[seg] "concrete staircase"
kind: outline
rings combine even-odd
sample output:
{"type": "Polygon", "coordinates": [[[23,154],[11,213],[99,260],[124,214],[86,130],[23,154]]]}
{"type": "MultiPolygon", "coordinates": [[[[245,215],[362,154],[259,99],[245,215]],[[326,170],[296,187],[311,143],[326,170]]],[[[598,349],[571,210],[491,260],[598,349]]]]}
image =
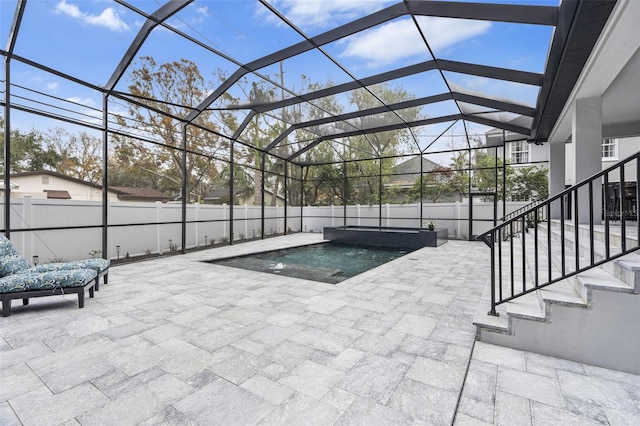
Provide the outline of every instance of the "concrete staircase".
{"type": "MultiPolygon", "coordinates": [[[[487,315],[490,308],[490,286],[486,290],[474,321],[477,328],[477,340],[632,373],[640,375],[640,254],[634,252],[498,306],[499,317],[487,315]]],[[[510,269],[511,249],[509,241],[502,242],[502,265],[508,272],[502,283],[502,292],[509,294],[512,276],[515,289],[530,288],[535,285],[536,268],[540,283],[548,281],[549,275],[553,278],[562,276],[562,241],[559,221],[551,221],[551,268],[549,272],[548,223],[540,224],[537,231],[538,250],[535,257],[535,230],[530,228],[523,238],[520,233],[513,241],[513,274],[510,269]]],[[[576,251],[576,227],[571,223],[565,222],[564,238],[565,274],[590,264],[591,246],[588,226],[578,225],[578,247],[576,251]]],[[[603,225],[594,228],[593,255],[596,262],[603,260],[605,253],[605,231],[603,225]]],[[[612,226],[609,233],[610,255],[620,253],[621,241],[620,226],[612,226]]],[[[636,223],[627,226],[627,249],[638,246],[636,223]]]]}

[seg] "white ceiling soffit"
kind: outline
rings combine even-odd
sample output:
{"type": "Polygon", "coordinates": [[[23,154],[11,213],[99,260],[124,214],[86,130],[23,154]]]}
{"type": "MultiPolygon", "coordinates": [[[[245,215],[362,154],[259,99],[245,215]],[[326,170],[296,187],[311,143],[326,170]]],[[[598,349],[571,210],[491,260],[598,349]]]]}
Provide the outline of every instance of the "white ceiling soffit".
{"type": "Polygon", "coordinates": [[[548,139],[552,143],[564,143],[570,138],[572,125],[573,105],[576,99],[603,96],[603,136],[608,137],[634,136],[640,134],[640,31],[637,26],[640,21],[640,0],[621,0],[618,1],[565,106],[548,139]]]}

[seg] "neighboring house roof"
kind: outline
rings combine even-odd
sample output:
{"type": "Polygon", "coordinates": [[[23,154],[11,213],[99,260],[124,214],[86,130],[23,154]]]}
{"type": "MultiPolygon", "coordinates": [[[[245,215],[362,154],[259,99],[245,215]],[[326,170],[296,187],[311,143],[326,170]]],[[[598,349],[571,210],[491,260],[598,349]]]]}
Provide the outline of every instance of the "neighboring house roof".
{"type": "MultiPolygon", "coordinates": [[[[11,189],[17,189],[20,187],[17,184],[11,181],[9,182],[10,188],[11,189]]],[[[2,178],[0,181],[0,191],[3,191],[5,186],[4,181],[2,178]]]]}
{"type": "Polygon", "coordinates": [[[439,167],[443,167],[443,166],[427,159],[421,156],[415,156],[404,162],[397,165],[393,168],[393,174],[390,178],[390,181],[388,185],[400,185],[409,183],[412,185],[420,176],[421,169],[420,162],[420,158],[422,161],[422,172],[427,172],[439,167]]]}
{"type": "MultiPolygon", "coordinates": [[[[102,186],[94,183],[85,181],[81,179],[76,178],[56,172],[44,170],[39,171],[31,171],[15,173],[11,174],[12,177],[18,177],[35,176],[46,175],[55,177],[67,180],[81,184],[87,185],[97,189],[102,189],[102,186]]],[[[114,190],[111,188],[109,188],[110,191],[118,193],[119,191],[114,190]]]]}
{"type": "Polygon", "coordinates": [[[47,195],[48,200],[49,199],[71,199],[71,196],[68,191],[64,190],[44,190],[44,191],[47,195]]]}
{"type": "Polygon", "coordinates": [[[142,199],[147,200],[166,201],[171,199],[172,197],[169,196],[160,191],[150,188],[124,187],[112,186],[108,189],[113,190],[120,192],[117,197],[124,200],[128,199],[131,200],[133,199],[142,200],[142,199]]]}
{"type": "MultiPolygon", "coordinates": [[[[204,199],[206,200],[210,200],[229,199],[229,188],[220,188],[216,189],[210,191],[205,194],[204,199]]],[[[234,198],[235,198],[249,192],[247,188],[234,188],[234,198]]]]}
{"type": "MultiPolygon", "coordinates": [[[[108,191],[117,195],[119,199],[125,200],[166,201],[172,198],[157,190],[149,188],[121,187],[113,186],[109,186],[108,191]]],[[[15,177],[41,176],[43,175],[55,177],[94,188],[98,190],[102,190],[102,185],[97,184],[62,174],[57,172],[43,170],[41,171],[31,171],[15,173],[10,176],[15,177]]],[[[68,199],[72,198],[67,191],[59,189],[57,190],[44,190],[47,194],[47,198],[68,199]]]]}
{"type": "MultiPolygon", "coordinates": [[[[218,202],[228,202],[229,198],[229,188],[220,188],[209,191],[205,194],[204,199],[205,201],[218,202]]],[[[234,199],[236,199],[248,196],[253,196],[254,192],[253,189],[245,188],[234,188],[234,199]]],[[[271,195],[273,192],[266,188],[264,190],[265,194],[271,195]]],[[[281,195],[277,195],[277,199],[285,200],[281,195]]]]}

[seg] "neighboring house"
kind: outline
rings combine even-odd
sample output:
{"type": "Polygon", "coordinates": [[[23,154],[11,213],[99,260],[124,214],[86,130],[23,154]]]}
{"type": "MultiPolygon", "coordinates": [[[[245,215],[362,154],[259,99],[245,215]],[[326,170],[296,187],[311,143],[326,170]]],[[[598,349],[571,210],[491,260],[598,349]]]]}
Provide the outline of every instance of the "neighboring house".
{"type": "MultiPolygon", "coordinates": [[[[204,195],[204,204],[214,204],[216,205],[229,204],[229,188],[219,188],[211,191],[204,195]]],[[[241,188],[234,188],[234,205],[254,205],[255,193],[253,189],[241,188]]],[[[273,193],[267,189],[264,189],[263,198],[267,206],[271,204],[273,193]]],[[[285,200],[283,196],[278,195],[276,199],[276,206],[285,206],[285,200]]]]}
{"type": "MultiPolygon", "coordinates": [[[[517,140],[523,136],[505,132],[507,143],[505,149],[507,160],[514,169],[521,167],[534,165],[548,167],[549,155],[548,145],[537,145],[529,143],[525,140],[517,140]]],[[[602,143],[601,158],[601,170],[605,170],[619,161],[627,158],[640,150],[640,135],[635,137],[615,138],[604,139],[602,143]]],[[[637,207],[636,193],[637,175],[634,162],[625,169],[625,180],[624,211],[629,213],[629,218],[634,218],[637,207]]],[[[609,185],[608,198],[605,205],[607,211],[616,212],[611,218],[617,219],[617,213],[620,209],[621,191],[619,173],[610,173],[608,177],[609,185]]],[[[565,146],[565,187],[569,187],[574,184],[573,179],[575,172],[575,162],[572,145],[568,142],[565,146]]],[[[503,130],[494,129],[486,133],[486,145],[490,148],[503,139],[503,130]]],[[[500,147],[497,152],[499,158],[503,158],[503,151],[500,147]]],[[[489,148],[488,152],[492,153],[493,149],[489,148]]],[[[570,202],[567,206],[570,212],[570,202]]]]}
{"type": "Polygon", "coordinates": [[[491,155],[497,155],[498,158],[502,158],[506,155],[507,163],[516,169],[520,167],[533,166],[538,165],[546,167],[549,159],[548,147],[530,143],[521,135],[499,129],[492,129],[485,134],[487,152],[491,155]],[[506,142],[503,150],[502,143],[503,137],[506,142]],[[496,146],[499,147],[496,149],[491,149],[496,146]]]}
{"type": "MultiPolygon", "coordinates": [[[[4,188],[5,184],[3,179],[0,179],[0,196],[4,196],[4,188]]],[[[11,192],[18,189],[18,185],[14,182],[10,180],[9,184],[11,192]]]]}
{"type": "MultiPolygon", "coordinates": [[[[30,171],[11,175],[12,188],[11,197],[20,198],[26,195],[39,199],[66,199],[88,201],[102,201],[102,186],[58,173],[49,171],[30,171]]],[[[166,201],[171,198],[158,191],[144,188],[109,187],[107,197],[109,201],[140,201],[147,202],[166,201]]]]}
{"type": "MultiPolygon", "coordinates": [[[[389,202],[396,203],[411,202],[409,193],[414,184],[420,177],[420,173],[426,173],[438,168],[442,168],[442,165],[427,159],[421,156],[414,156],[408,160],[398,164],[393,168],[391,177],[389,175],[389,182],[384,184],[385,190],[389,190],[392,196],[388,196],[389,202]]],[[[453,194],[442,198],[439,202],[452,202],[461,200],[461,194],[453,194]]]]}
{"type": "Polygon", "coordinates": [[[118,197],[120,201],[152,202],[160,201],[165,202],[169,201],[173,198],[155,189],[147,188],[125,187],[111,186],[109,190],[119,191],[118,197]]]}

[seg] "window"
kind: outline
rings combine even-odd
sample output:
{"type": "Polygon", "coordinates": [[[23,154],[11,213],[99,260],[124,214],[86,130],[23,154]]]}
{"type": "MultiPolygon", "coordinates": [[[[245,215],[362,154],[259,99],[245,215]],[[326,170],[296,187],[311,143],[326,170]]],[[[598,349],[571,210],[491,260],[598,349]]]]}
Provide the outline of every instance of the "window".
{"type": "Polygon", "coordinates": [[[617,159],[617,155],[618,139],[605,139],[602,143],[602,159],[617,159]]]}
{"type": "Polygon", "coordinates": [[[512,164],[520,164],[529,162],[529,145],[527,141],[518,141],[510,144],[511,150],[511,154],[510,159],[512,164]]]}

